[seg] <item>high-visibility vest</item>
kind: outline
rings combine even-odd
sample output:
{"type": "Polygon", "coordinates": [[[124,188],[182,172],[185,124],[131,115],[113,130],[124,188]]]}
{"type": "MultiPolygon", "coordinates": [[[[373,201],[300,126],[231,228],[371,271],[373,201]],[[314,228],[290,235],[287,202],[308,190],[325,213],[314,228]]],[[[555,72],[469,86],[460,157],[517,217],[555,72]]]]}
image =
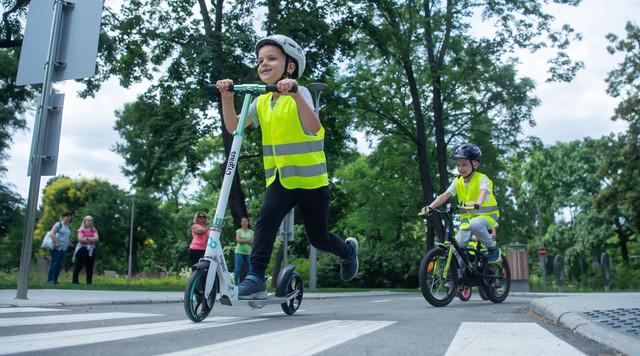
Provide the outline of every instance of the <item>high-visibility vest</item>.
{"type": "Polygon", "coordinates": [[[328,177],[324,149],[324,127],[320,129],[315,135],[309,135],[304,132],[295,101],[291,96],[279,96],[272,110],[271,105],[273,93],[266,93],[258,97],[256,103],[256,109],[260,123],[262,133],[263,157],[266,183],[267,187],[273,183],[278,175],[281,185],[288,189],[302,188],[307,189],[313,189],[328,185],[328,177]]]}
{"type": "MultiPolygon", "coordinates": [[[[496,200],[493,193],[493,181],[487,177],[490,191],[489,194],[479,208],[480,209],[464,210],[464,213],[460,214],[461,222],[460,228],[466,230],[470,228],[470,220],[475,217],[482,216],[486,218],[492,228],[495,226],[499,219],[499,212],[496,200]]],[[[460,176],[456,179],[456,192],[458,200],[461,204],[471,201],[477,202],[480,195],[480,182],[485,175],[476,171],[473,174],[469,183],[468,188],[465,183],[464,177],[460,176]]]]}

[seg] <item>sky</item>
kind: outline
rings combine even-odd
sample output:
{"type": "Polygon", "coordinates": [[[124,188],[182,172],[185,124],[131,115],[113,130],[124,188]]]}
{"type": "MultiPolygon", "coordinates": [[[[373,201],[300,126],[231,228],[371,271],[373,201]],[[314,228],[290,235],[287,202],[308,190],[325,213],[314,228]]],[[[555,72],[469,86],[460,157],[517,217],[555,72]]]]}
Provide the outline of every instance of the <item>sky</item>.
{"type": "MultiPolygon", "coordinates": [[[[620,132],[626,129],[625,123],[611,121],[617,100],[606,95],[606,74],[622,61],[622,56],[610,55],[606,50],[607,42],[605,35],[611,32],[621,37],[625,36],[624,26],[627,21],[640,18],[640,0],[584,0],[580,7],[551,6],[551,11],[557,20],[556,24],[569,23],[585,37],[581,42],[574,42],[568,51],[569,55],[576,60],[582,60],[585,66],[571,83],[546,83],[546,56],[545,52],[532,54],[528,52],[518,53],[521,61],[520,75],[533,78],[538,85],[535,94],[543,103],[534,111],[535,127],[524,126],[524,134],[540,137],[545,144],[600,136],[614,132],[620,132]]],[[[94,98],[82,99],[76,95],[81,85],[72,81],[55,84],[56,89],[65,94],[57,173],[73,178],[99,178],[107,180],[125,189],[129,189],[128,179],[120,172],[125,160],[111,150],[120,139],[113,128],[116,120],[114,112],[122,109],[125,103],[134,101],[147,87],[149,83],[139,83],[128,89],[121,88],[115,79],[106,82],[94,98]]],[[[7,164],[8,171],[2,180],[26,199],[30,182],[26,174],[34,117],[32,113],[26,115],[28,130],[15,133],[7,164]]],[[[364,140],[358,140],[360,149],[365,153],[370,150],[364,140]]],[[[41,183],[42,189],[50,177],[43,177],[41,183]]]]}

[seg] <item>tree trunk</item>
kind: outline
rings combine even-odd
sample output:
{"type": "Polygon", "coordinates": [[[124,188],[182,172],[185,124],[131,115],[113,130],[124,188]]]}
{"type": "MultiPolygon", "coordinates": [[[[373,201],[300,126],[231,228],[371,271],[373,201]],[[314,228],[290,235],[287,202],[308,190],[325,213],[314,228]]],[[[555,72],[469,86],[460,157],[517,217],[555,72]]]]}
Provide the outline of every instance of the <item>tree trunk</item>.
{"type": "MultiPolygon", "coordinates": [[[[222,46],[222,36],[223,8],[224,0],[214,0],[215,2],[215,19],[213,25],[209,16],[205,0],[198,0],[206,34],[209,39],[208,43],[212,50],[214,66],[211,80],[223,79],[227,77],[225,67],[224,54],[222,46]]],[[[242,190],[239,172],[236,168],[236,172],[232,184],[228,204],[235,226],[240,226],[240,221],[242,217],[247,215],[247,209],[245,201],[245,196],[242,190]]],[[[225,130],[223,121],[221,119],[220,126],[222,134],[225,153],[225,157],[228,157],[234,137],[225,130]]],[[[226,169],[227,160],[225,159],[221,171],[221,177],[224,177],[224,173],[226,169]]],[[[222,110],[220,99],[218,107],[222,110]]],[[[219,116],[222,117],[222,111],[219,116]]]]}
{"type": "MultiPolygon", "coordinates": [[[[423,201],[430,202],[434,199],[433,183],[429,174],[429,169],[426,145],[426,135],[424,114],[422,110],[417,84],[412,66],[408,59],[403,64],[409,87],[412,98],[412,104],[415,118],[416,136],[416,147],[419,166],[421,187],[423,194],[423,201]]],[[[428,223],[427,228],[426,249],[428,250],[434,247],[435,236],[434,227],[440,234],[441,230],[441,224],[428,223]]]]}
{"type": "Polygon", "coordinates": [[[629,234],[625,232],[625,230],[623,226],[617,222],[615,224],[615,231],[619,239],[620,245],[621,256],[625,265],[629,265],[629,255],[627,243],[629,239],[629,234]]]}
{"type": "Polygon", "coordinates": [[[436,52],[436,44],[434,40],[433,31],[431,24],[432,17],[430,1],[425,1],[424,6],[424,10],[426,19],[425,26],[425,39],[427,46],[427,50],[429,69],[431,76],[432,106],[434,121],[436,148],[436,154],[438,167],[440,190],[442,191],[448,186],[448,179],[447,150],[445,138],[444,111],[444,103],[442,97],[442,78],[445,58],[448,50],[449,39],[453,24],[453,4],[452,0],[447,0],[446,9],[444,34],[439,48],[436,52]]]}

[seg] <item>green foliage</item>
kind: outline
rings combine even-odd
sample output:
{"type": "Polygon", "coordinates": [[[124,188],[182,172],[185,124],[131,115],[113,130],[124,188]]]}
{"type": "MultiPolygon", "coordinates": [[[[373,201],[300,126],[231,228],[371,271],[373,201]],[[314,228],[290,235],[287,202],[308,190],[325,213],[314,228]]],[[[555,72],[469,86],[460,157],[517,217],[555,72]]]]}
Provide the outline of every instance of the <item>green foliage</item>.
{"type": "Polygon", "coordinates": [[[318,264],[318,287],[343,287],[347,286],[354,287],[401,288],[414,288],[418,286],[418,269],[423,249],[423,243],[417,240],[391,245],[376,241],[366,240],[359,243],[359,271],[357,277],[353,281],[345,283],[340,279],[339,270],[339,259],[335,256],[325,253],[320,254],[318,264]]]}
{"type": "Polygon", "coordinates": [[[7,158],[7,150],[11,144],[14,131],[18,130],[22,130],[26,128],[26,121],[23,114],[34,104],[33,100],[36,94],[36,88],[29,86],[17,86],[15,82],[18,66],[19,50],[15,49],[8,49],[0,48],[0,174],[6,171],[4,164],[7,158]]]}

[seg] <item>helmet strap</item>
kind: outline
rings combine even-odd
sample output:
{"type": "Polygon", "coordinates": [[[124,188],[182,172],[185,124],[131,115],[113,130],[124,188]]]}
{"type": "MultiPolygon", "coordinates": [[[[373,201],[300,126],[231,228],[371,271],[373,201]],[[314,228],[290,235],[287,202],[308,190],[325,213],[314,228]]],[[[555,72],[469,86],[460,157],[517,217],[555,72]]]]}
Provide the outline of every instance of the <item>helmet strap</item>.
{"type": "Polygon", "coordinates": [[[471,173],[466,176],[463,176],[464,179],[467,179],[472,176],[475,171],[475,166],[474,168],[473,161],[471,160],[469,160],[470,164],[472,168],[472,169],[471,173]]]}
{"type": "Polygon", "coordinates": [[[289,57],[286,53],[285,55],[285,59],[284,70],[282,77],[281,76],[280,80],[289,78],[288,67],[289,61],[289,57]]]}

